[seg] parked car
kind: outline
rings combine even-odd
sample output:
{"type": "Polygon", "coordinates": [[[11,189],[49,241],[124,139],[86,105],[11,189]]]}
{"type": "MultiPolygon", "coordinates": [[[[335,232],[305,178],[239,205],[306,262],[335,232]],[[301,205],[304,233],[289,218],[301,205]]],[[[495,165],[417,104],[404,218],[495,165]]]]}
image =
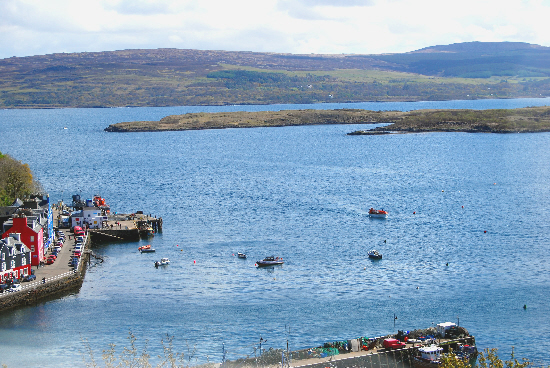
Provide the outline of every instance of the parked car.
{"type": "Polygon", "coordinates": [[[21,284],[12,284],[10,288],[7,290],[10,292],[14,292],[23,290],[22,289],[22,288],[21,284]]]}
{"type": "Polygon", "coordinates": [[[31,275],[27,275],[22,278],[23,283],[24,282],[28,282],[36,280],[36,275],[32,274],[31,275]]]}
{"type": "Polygon", "coordinates": [[[0,293],[2,293],[6,290],[9,289],[10,286],[7,284],[0,284],[0,293]]]}
{"type": "Polygon", "coordinates": [[[54,263],[56,258],[50,257],[48,257],[47,261],[46,259],[46,264],[48,264],[49,265],[54,263]]]}
{"type": "Polygon", "coordinates": [[[79,257],[81,256],[81,252],[79,251],[74,251],[74,256],[79,257]]]}

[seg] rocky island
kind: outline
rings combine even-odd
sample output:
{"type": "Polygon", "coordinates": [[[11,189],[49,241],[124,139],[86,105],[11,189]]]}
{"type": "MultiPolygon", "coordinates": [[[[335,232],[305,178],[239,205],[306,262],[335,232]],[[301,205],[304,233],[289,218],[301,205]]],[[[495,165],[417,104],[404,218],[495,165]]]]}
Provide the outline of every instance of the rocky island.
{"type": "Polygon", "coordinates": [[[159,121],[147,121],[125,122],[110,125],[104,130],[110,132],[142,132],[237,128],[268,127],[333,124],[374,124],[385,123],[389,125],[369,130],[362,130],[349,133],[350,135],[381,134],[392,132],[432,132],[436,131],[509,133],[516,132],[535,132],[550,131],[550,107],[532,107],[517,109],[469,110],[418,110],[406,112],[392,111],[375,111],[356,109],[318,110],[294,110],[247,112],[193,113],[167,116],[159,121]]]}

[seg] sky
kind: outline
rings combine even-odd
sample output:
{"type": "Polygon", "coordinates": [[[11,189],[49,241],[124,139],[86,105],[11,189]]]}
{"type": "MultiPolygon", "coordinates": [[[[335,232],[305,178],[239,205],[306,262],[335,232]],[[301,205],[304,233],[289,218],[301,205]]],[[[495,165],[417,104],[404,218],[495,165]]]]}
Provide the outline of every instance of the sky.
{"type": "Polygon", "coordinates": [[[373,54],[407,52],[431,46],[473,41],[515,41],[550,46],[550,0],[294,0],[0,0],[0,59],[4,58],[61,53],[167,48],[290,53],[295,54],[373,54]]]}

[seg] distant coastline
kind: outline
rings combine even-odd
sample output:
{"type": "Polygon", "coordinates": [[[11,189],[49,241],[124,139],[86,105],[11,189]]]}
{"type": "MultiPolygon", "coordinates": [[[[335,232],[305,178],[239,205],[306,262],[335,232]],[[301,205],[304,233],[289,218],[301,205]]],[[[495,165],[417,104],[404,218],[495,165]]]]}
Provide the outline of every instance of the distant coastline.
{"type": "Polygon", "coordinates": [[[349,133],[351,135],[361,135],[384,134],[384,132],[432,132],[436,131],[459,132],[485,132],[498,133],[541,132],[550,131],[550,107],[529,107],[516,109],[471,110],[467,109],[451,110],[418,110],[406,112],[392,111],[375,111],[356,109],[318,110],[296,110],[249,112],[193,113],[178,115],[170,115],[158,121],[146,121],[124,122],[109,125],[104,131],[111,132],[141,132],[194,130],[262,127],[275,127],[309,125],[346,124],[375,124],[386,123],[390,125],[369,130],[362,130],[349,133]]]}

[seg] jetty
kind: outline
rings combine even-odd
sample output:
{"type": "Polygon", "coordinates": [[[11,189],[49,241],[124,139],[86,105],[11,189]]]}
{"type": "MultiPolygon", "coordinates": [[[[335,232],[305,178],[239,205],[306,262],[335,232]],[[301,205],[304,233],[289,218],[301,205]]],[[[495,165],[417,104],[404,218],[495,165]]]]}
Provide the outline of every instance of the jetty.
{"type": "Polygon", "coordinates": [[[162,217],[158,217],[146,214],[141,211],[130,214],[120,214],[108,215],[101,228],[94,229],[90,228],[88,231],[93,242],[96,243],[116,241],[138,241],[142,238],[146,238],[154,235],[154,233],[162,232],[162,228],[163,222],[162,217]]]}
{"type": "MultiPolygon", "coordinates": [[[[475,338],[462,328],[457,336],[439,335],[433,327],[426,330],[416,330],[406,335],[400,334],[383,336],[371,338],[362,338],[326,343],[319,347],[294,351],[278,349],[269,349],[259,356],[233,360],[226,360],[219,365],[224,368],[250,367],[325,368],[329,367],[334,368],[359,367],[370,368],[403,368],[414,367],[414,358],[419,354],[418,350],[422,347],[434,345],[442,348],[444,353],[457,352],[460,346],[475,346],[475,338]],[[400,347],[384,347],[384,340],[398,338],[400,342],[400,347]],[[413,338],[425,335],[426,331],[435,334],[429,337],[413,338]]],[[[470,357],[475,358],[476,354],[470,357]]]]}

